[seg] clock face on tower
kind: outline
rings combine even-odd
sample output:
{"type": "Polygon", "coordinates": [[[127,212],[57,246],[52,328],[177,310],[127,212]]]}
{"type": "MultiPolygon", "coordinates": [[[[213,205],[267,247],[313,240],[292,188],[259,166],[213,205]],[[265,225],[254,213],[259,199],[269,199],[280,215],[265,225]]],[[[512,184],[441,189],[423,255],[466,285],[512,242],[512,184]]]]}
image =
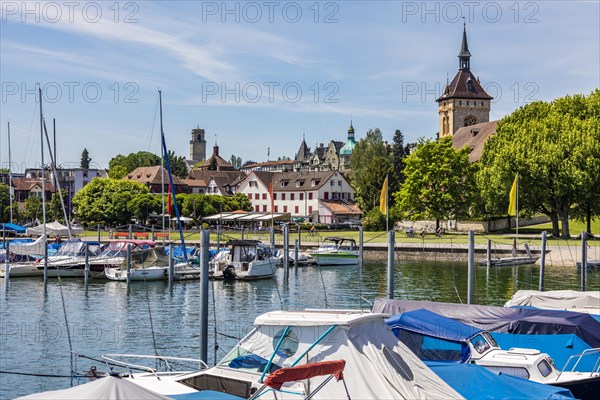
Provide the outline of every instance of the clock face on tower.
{"type": "Polygon", "coordinates": [[[469,115],[464,120],[464,126],[469,126],[473,125],[477,123],[477,120],[475,116],[469,115]]]}

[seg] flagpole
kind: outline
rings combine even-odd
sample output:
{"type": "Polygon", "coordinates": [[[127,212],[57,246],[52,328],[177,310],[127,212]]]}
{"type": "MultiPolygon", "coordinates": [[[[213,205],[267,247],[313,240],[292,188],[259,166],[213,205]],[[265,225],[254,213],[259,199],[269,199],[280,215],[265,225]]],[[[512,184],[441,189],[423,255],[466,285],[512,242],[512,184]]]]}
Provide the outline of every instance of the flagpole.
{"type": "Polygon", "coordinates": [[[388,205],[389,203],[388,198],[389,188],[388,175],[386,175],[386,181],[385,179],[386,185],[386,194],[385,198],[386,208],[386,231],[390,232],[389,231],[389,209],[388,205]]]}

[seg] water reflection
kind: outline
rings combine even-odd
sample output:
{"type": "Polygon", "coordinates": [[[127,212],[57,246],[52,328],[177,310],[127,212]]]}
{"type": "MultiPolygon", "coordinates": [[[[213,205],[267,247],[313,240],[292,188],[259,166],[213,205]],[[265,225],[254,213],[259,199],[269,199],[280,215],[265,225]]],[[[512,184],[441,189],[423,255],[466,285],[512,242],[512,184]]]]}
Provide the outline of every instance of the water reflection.
{"type": "MultiPolygon", "coordinates": [[[[70,356],[65,317],[66,312],[73,349],[77,353],[97,357],[104,353],[160,354],[187,357],[199,357],[199,283],[194,281],[178,282],[171,288],[164,282],[133,282],[128,292],[126,283],[90,281],[87,291],[82,280],[50,280],[46,289],[40,279],[12,279],[7,291],[4,284],[0,285],[1,347],[0,370],[69,375],[72,360],[76,371],[87,370],[92,364],[105,371],[105,366],[86,359],[70,356]],[[64,298],[64,312],[61,291],[64,298]]],[[[357,267],[302,267],[296,270],[291,269],[287,285],[283,281],[283,271],[279,269],[277,279],[252,282],[210,282],[209,287],[209,365],[219,359],[252,329],[254,318],[267,311],[281,309],[324,308],[370,308],[367,302],[386,295],[386,262],[366,262],[362,275],[357,267]]],[[[395,266],[395,298],[451,302],[467,302],[467,265],[457,262],[403,261],[395,266]]],[[[518,289],[536,289],[539,281],[539,266],[500,267],[481,267],[475,269],[475,303],[500,306],[518,289]]],[[[2,374],[0,389],[0,398],[11,398],[33,392],[68,387],[71,379],[28,377],[2,374]]],[[[546,289],[579,289],[580,277],[575,268],[549,267],[546,276],[546,289]]],[[[588,275],[588,290],[600,290],[599,271],[589,270],[588,275]]]]}

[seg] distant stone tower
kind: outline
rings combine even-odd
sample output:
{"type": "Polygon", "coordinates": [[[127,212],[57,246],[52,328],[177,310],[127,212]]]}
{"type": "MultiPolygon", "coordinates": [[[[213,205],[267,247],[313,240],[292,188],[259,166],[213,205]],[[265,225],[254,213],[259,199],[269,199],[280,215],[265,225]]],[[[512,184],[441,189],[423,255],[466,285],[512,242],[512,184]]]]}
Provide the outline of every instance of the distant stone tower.
{"type": "Polygon", "coordinates": [[[192,129],[191,133],[190,148],[190,160],[194,162],[202,162],[206,160],[206,151],[205,130],[199,128],[192,129]]]}
{"type": "Polygon", "coordinates": [[[438,110],[440,122],[439,138],[454,134],[459,128],[484,122],[489,122],[490,104],[492,97],[487,94],[481,85],[478,78],[473,75],[470,69],[470,60],[471,54],[468,48],[466,30],[465,24],[463,32],[461,49],[458,56],[459,60],[459,71],[451,82],[445,86],[443,94],[437,99],[438,105],[438,110]]]}

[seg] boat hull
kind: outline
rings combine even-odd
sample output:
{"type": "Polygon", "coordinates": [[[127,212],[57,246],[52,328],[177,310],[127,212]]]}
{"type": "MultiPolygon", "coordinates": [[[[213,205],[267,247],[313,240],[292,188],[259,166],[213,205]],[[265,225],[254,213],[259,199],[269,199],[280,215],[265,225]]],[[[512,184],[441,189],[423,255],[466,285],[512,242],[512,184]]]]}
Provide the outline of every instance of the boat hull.
{"type": "Polygon", "coordinates": [[[597,399],[598,395],[600,392],[600,376],[596,375],[587,379],[581,379],[569,381],[562,381],[551,384],[554,386],[569,389],[575,398],[584,400],[593,399],[597,399]]]}
{"type": "Polygon", "coordinates": [[[315,260],[316,264],[323,266],[349,265],[358,265],[358,256],[355,254],[326,253],[321,254],[317,253],[312,253],[311,255],[315,260]]]}
{"type": "MultiPolygon", "coordinates": [[[[43,270],[40,271],[38,268],[39,264],[31,263],[32,264],[26,263],[28,264],[20,264],[10,265],[9,274],[9,278],[30,277],[36,277],[43,276],[43,270]]],[[[5,277],[6,273],[4,263],[0,267],[0,277],[5,277]]]]}
{"type": "MultiPolygon", "coordinates": [[[[130,281],[147,281],[166,280],[168,276],[168,267],[151,267],[149,268],[138,268],[130,270],[130,281]]],[[[127,271],[119,269],[107,268],[105,270],[105,274],[108,279],[118,281],[127,281],[127,271]]]]}

